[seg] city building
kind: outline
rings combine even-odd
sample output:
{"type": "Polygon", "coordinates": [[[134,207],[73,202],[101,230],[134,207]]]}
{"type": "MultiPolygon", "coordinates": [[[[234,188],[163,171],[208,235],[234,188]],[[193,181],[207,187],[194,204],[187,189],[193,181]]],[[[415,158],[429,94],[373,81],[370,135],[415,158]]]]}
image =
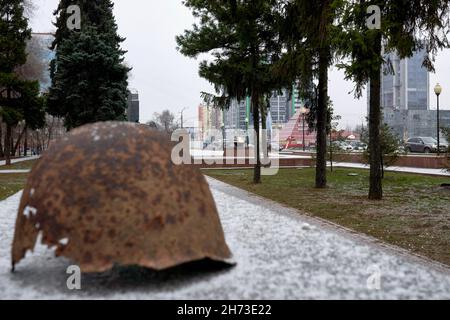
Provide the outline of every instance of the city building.
{"type": "Polygon", "coordinates": [[[128,95],[127,106],[128,104],[127,111],[127,118],[128,122],[132,122],[139,123],[140,113],[140,108],[139,95],[137,91],[135,90],[130,90],[128,95]]]}
{"type": "MultiPolygon", "coordinates": [[[[393,131],[401,140],[405,141],[409,138],[418,136],[431,137],[437,138],[437,110],[402,110],[404,111],[388,109],[384,111],[384,118],[386,123],[390,126],[393,131]]],[[[445,127],[450,128],[450,110],[440,110],[440,127],[445,127]]]]}
{"type": "MultiPolygon", "coordinates": [[[[304,104],[302,100],[299,97],[298,89],[293,86],[292,95],[288,89],[284,89],[279,92],[275,90],[270,99],[270,113],[267,118],[270,118],[270,122],[274,128],[280,128],[288,122],[304,104]]],[[[234,129],[245,130],[253,128],[253,119],[251,109],[251,104],[250,97],[242,101],[233,100],[229,108],[224,113],[224,124],[227,129],[234,129]]]]}
{"type": "MultiPolygon", "coordinates": [[[[383,120],[393,131],[400,139],[404,141],[411,137],[418,136],[425,136],[436,137],[437,133],[437,110],[430,110],[430,78],[428,70],[422,66],[425,53],[422,51],[417,51],[412,57],[404,59],[400,59],[396,53],[390,53],[385,56],[386,63],[382,73],[381,90],[381,104],[383,111],[383,120]]],[[[450,127],[450,110],[441,110],[440,115],[440,125],[444,127],[450,127]]]]}
{"type": "Polygon", "coordinates": [[[270,114],[273,127],[277,128],[281,128],[285,124],[288,122],[292,114],[293,105],[295,109],[295,104],[292,104],[292,100],[289,96],[289,92],[285,89],[280,92],[274,92],[270,100],[270,114]]]}
{"type": "Polygon", "coordinates": [[[238,101],[234,99],[231,103],[228,109],[224,111],[223,117],[225,126],[226,129],[245,130],[248,128],[253,128],[253,119],[251,109],[250,97],[242,101],[238,101]]]}
{"type": "Polygon", "coordinates": [[[291,90],[292,92],[292,96],[291,96],[289,101],[290,103],[289,113],[289,118],[293,117],[299,109],[300,109],[305,106],[305,103],[300,97],[299,91],[296,85],[293,85],[291,90]]]}
{"type": "MultiPolygon", "coordinates": [[[[202,105],[199,108],[199,124],[200,138],[204,141],[209,139],[207,132],[212,129],[220,130],[224,129],[229,132],[229,130],[237,130],[237,135],[243,137],[247,136],[250,142],[253,138],[253,116],[250,96],[241,101],[233,99],[229,107],[223,111],[219,109],[202,105]]],[[[270,107],[269,112],[266,118],[266,128],[269,130],[276,129],[281,130],[286,127],[288,123],[293,123],[298,124],[299,120],[303,124],[302,116],[299,112],[304,105],[303,101],[299,97],[298,90],[295,85],[292,88],[279,91],[274,91],[269,101],[270,107]]],[[[283,131],[289,136],[298,136],[296,133],[292,134],[292,130],[297,130],[299,125],[291,126],[283,131]]],[[[312,139],[309,139],[308,133],[308,144],[312,144],[312,139]]]]}
{"type": "Polygon", "coordinates": [[[198,110],[198,116],[199,138],[204,142],[208,137],[208,133],[212,130],[221,130],[223,122],[223,111],[219,108],[211,106],[205,105],[199,105],[198,110]]]}
{"type": "Polygon", "coordinates": [[[430,85],[430,79],[428,70],[422,66],[426,54],[422,51],[418,51],[412,57],[404,59],[400,59],[397,54],[393,53],[385,55],[386,63],[383,72],[381,86],[381,99],[382,107],[387,109],[389,108],[397,110],[428,110],[430,103],[430,95],[429,91],[430,85]]]}
{"type": "MultiPolygon", "coordinates": [[[[230,105],[225,111],[212,106],[202,105],[198,106],[199,138],[204,141],[209,140],[208,131],[213,130],[238,130],[238,135],[246,136],[248,130],[251,138],[251,132],[254,128],[250,97],[240,101],[233,99],[230,105]]],[[[304,119],[299,114],[299,110],[305,105],[299,97],[298,90],[293,86],[292,90],[284,89],[280,91],[274,91],[270,99],[270,108],[269,113],[266,119],[266,129],[283,129],[289,121],[297,123],[300,119],[304,119]]],[[[288,134],[291,136],[292,132],[288,134]]]]}

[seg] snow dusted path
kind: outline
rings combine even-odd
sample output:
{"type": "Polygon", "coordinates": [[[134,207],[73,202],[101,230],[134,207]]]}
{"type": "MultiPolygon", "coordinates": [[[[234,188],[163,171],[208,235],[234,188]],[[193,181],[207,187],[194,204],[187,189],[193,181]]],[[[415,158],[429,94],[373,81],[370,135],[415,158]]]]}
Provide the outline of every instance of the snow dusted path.
{"type": "Polygon", "coordinates": [[[0,174],[15,174],[28,173],[31,171],[29,170],[0,170],[0,174]]]}
{"type": "MultiPolygon", "coordinates": [[[[11,162],[12,164],[22,162],[37,159],[41,156],[27,156],[29,157],[24,157],[15,159],[11,159],[11,162]]],[[[1,166],[5,165],[5,161],[3,160],[0,161],[0,166],[1,166]]]]}
{"type": "Polygon", "coordinates": [[[432,299],[450,299],[450,273],[448,268],[415,257],[397,249],[378,244],[372,239],[358,235],[324,222],[301,215],[296,211],[249,194],[243,191],[214,180],[209,180],[219,210],[229,246],[233,252],[237,265],[232,268],[210,269],[202,267],[202,272],[192,267],[181,267],[160,273],[135,269],[119,269],[100,275],[82,275],[82,291],[69,291],[66,286],[66,269],[71,263],[63,258],[54,258],[52,252],[40,247],[19,264],[15,274],[10,274],[10,249],[14,224],[20,193],[0,203],[0,298],[7,299],[202,299],[432,299]],[[367,279],[377,279],[378,273],[381,280],[381,289],[368,288],[367,279]]]}
{"type": "MultiPolygon", "coordinates": [[[[438,176],[450,176],[450,172],[444,169],[434,169],[420,168],[404,167],[392,166],[386,168],[385,171],[390,172],[412,173],[417,174],[422,174],[438,176]]],[[[368,165],[357,163],[352,163],[336,162],[332,164],[336,167],[347,168],[370,169],[370,166],[368,165]]],[[[330,166],[330,163],[327,164],[330,166]]]]}

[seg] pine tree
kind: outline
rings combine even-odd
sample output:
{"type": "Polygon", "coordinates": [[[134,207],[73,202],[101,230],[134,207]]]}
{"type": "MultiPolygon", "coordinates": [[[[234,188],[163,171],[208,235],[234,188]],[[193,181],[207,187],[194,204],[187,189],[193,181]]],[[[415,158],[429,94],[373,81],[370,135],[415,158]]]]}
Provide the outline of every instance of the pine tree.
{"type": "Polygon", "coordinates": [[[387,1],[377,0],[355,0],[346,2],[347,6],[341,21],[341,29],[345,30],[345,34],[341,37],[343,54],[347,54],[350,62],[339,65],[345,69],[347,78],[353,80],[356,84],[356,96],[361,98],[362,88],[369,83],[370,100],[369,123],[370,175],[370,183],[369,200],[381,200],[383,196],[382,181],[381,118],[381,75],[383,64],[388,63],[383,58],[383,52],[387,53],[394,51],[402,58],[411,57],[414,51],[424,49],[428,54],[422,63],[430,70],[434,70],[433,61],[438,49],[448,47],[449,43],[447,36],[450,27],[449,16],[450,5],[449,1],[431,0],[391,0],[387,1]],[[373,5],[378,6],[381,12],[381,28],[368,28],[368,8],[373,5]]]}
{"type": "Polygon", "coordinates": [[[35,82],[22,80],[15,74],[15,69],[26,62],[26,42],[31,38],[31,31],[28,27],[28,22],[24,15],[23,0],[0,0],[0,115],[2,120],[6,126],[6,133],[4,143],[4,153],[7,165],[11,164],[11,141],[12,129],[20,121],[24,119],[25,115],[30,115],[29,108],[37,105],[32,104],[37,101],[38,91],[31,90],[31,86],[36,86],[35,82]]]}
{"type": "Polygon", "coordinates": [[[177,42],[181,53],[189,57],[196,57],[202,53],[210,53],[215,58],[213,62],[201,62],[199,75],[215,85],[216,92],[219,96],[211,100],[220,107],[227,107],[232,99],[242,101],[249,97],[251,101],[251,108],[255,133],[256,163],[254,173],[254,183],[261,183],[260,133],[260,119],[266,108],[265,98],[275,90],[279,90],[282,86],[280,80],[273,76],[272,69],[274,62],[278,60],[281,53],[281,45],[278,40],[276,27],[279,20],[279,1],[271,0],[227,1],[221,2],[210,0],[185,0],[185,4],[199,20],[199,24],[194,25],[192,30],[186,31],[184,35],[177,37],[177,42]]]}
{"type": "Polygon", "coordinates": [[[67,21],[72,13],[67,13],[67,8],[72,5],[79,5],[81,12],[81,20],[82,27],[88,25],[95,26],[97,32],[101,34],[106,38],[117,45],[119,45],[126,39],[119,36],[117,32],[118,28],[113,13],[114,4],[109,0],[60,0],[58,7],[53,14],[58,17],[54,25],[56,28],[55,38],[52,45],[53,50],[73,33],[73,30],[69,30],[67,27],[67,21]]]}
{"type": "Polygon", "coordinates": [[[297,82],[301,96],[309,108],[308,122],[312,128],[316,129],[317,135],[316,188],[325,188],[327,184],[326,172],[327,138],[327,130],[329,119],[331,101],[328,95],[328,70],[336,53],[335,40],[340,30],[334,24],[342,6],[342,0],[320,0],[315,1],[305,0],[291,0],[286,2],[284,21],[281,28],[281,38],[287,50],[276,67],[277,72],[282,76],[288,77],[293,82],[297,82]],[[317,80],[317,85],[314,85],[314,80],[317,80]]]}
{"type": "Polygon", "coordinates": [[[62,0],[55,12],[57,19],[56,24],[57,30],[53,46],[56,51],[56,56],[51,65],[51,71],[52,85],[49,91],[48,100],[48,107],[50,114],[64,118],[66,128],[71,129],[89,123],[112,120],[126,120],[128,73],[131,70],[124,65],[124,56],[125,52],[120,46],[124,39],[117,35],[117,26],[113,13],[113,5],[111,0],[82,0],[76,1],[62,0]],[[81,10],[81,30],[68,30],[67,25],[68,14],[66,8],[70,5],[79,5],[81,10]]]}

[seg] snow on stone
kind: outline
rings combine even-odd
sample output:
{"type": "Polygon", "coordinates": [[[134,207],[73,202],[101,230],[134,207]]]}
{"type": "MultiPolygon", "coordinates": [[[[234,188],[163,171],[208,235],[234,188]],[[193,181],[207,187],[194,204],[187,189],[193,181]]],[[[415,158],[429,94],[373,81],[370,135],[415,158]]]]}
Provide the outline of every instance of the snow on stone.
{"type": "Polygon", "coordinates": [[[159,273],[142,271],[136,279],[136,271],[115,270],[104,274],[82,274],[81,291],[69,291],[66,286],[67,276],[66,269],[74,263],[64,258],[55,258],[52,251],[41,245],[37,245],[34,253],[29,255],[16,266],[16,273],[10,274],[10,251],[20,193],[0,203],[0,299],[450,299],[450,272],[445,268],[377,244],[364,237],[347,232],[309,217],[303,216],[296,211],[252,195],[217,181],[208,179],[220,214],[227,241],[234,255],[235,267],[216,270],[197,270],[179,268],[159,273]]]}
{"type": "Polygon", "coordinates": [[[68,238],[65,238],[61,239],[58,241],[61,245],[65,246],[69,243],[69,239],[68,238]]]}
{"type": "Polygon", "coordinates": [[[31,217],[36,215],[37,213],[37,209],[29,206],[26,206],[23,212],[24,216],[28,217],[26,218],[29,219],[31,217]]]}

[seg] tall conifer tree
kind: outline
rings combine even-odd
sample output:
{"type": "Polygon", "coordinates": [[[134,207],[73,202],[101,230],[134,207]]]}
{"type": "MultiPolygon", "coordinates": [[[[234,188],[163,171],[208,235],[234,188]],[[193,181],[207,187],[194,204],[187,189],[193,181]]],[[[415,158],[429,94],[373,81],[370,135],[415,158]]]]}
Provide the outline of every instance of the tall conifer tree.
{"type": "Polygon", "coordinates": [[[31,38],[31,31],[28,27],[28,22],[24,15],[24,5],[23,0],[0,0],[0,114],[1,120],[6,124],[6,131],[4,143],[4,153],[7,166],[11,163],[12,130],[20,121],[24,120],[30,123],[30,126],[37,126],[42,124],[43,112],[43,106],[42,101],[39,97],[39,84],[35,81],[29,81],[21,79],[15,72],[16,68],[24,64],[27,58],[26,51],[26,42],[31,38]]]}
{"type": "Polygon", "coordinates": [[[383,65],[387,64],[389,71],[389,62],[384,60],[383,53],[395,52],[402,58],[410,57],[418,50],[425,50],[426,54],[422,64],[430,70],[434,70],[433,61],[438,49],[449,47],[448,34],[450,27],[449,17],[450,5],[449,1],[433,0],[352,0],[346,2],[346,8],[340,26],[345,32],[341,38],[342,43],[341,48],[343,54],[348,56],[349,62],[340,65],[345,70],[347,78],[353,80],[356,85],[356,96],[360,97],[364,86],[369,84],[370,105],[369,114],[370,181],[369,200],[381,200],[383,196],[382,177],[381,120],[382,116],[381,103],[381,78],[383,65]],[[370,14],[374,8],[379,8],[381,14],[379,17],[373,16],[373,19],[379,19],[380,27],[369,28],[371,20],[370,14]]]}
{"type": "Polygon", "coordinates": [[[342,7],[342,0],[319,0],[315,1],[305,0],[285,0],[285,14],[281,28],[281,38],[287,50],[275,68],[276,72],[281,76],[289,78],[293,83],[297,83],[301,96],[309,108],[310,112],[308,118],[311,127],[317,130],[316,188],[323,188],[327,186],[326,170],[327,166],[326,158],[327,152],[327,132],[331,111],[328,93],[328,71],[336,52],[336,39],[340,31],[335,24],[342,7]]]}
{"type": "Polygon", "coordinates": [[[125,66],[124,61],[125,51],[121,49],[121,43],[125,40],[117,34],[117,26],[113,13],[113,5],[111,0],[62,0],[54,14],[57,16],[56,25],[57,29],[53,46],[56,52],[56,56],[51,65],[51,71],[52,85],[49,92],[48,101],[49,113],[64,118],[66,128],[71,129],[89,123],[112,120],[126,120],[128,73],[130,69],[125,66]],[[66,10],[71,5],[78,5],[81,10],[81,30],[69,30],[66,23],[72,13],[66,10]]]}
{"type": "Polygon", "coordinates": [[[279,21],[280,2],[275,0],[224,1],[206,0],[185,0],[185,5],[191,9],[199,23],[176,39],[181,53],[190,57],[196,57],[202,53],[210,53],[215,59],[211,62],[203,61],[200,66],[200,76],[206,79],[214,85],[219,96],[212,100],[220,107],[226,107],[233,98],[242,101],[250,97],[255,135],[256,163],[254,173],[254,183],[261,183],[260,136],[259,138],[261,116],[267,109],[266,97],[282,86],[281,80],[276,78],[272,73],[272,65],[279,59],[281,52],[281,45],[279,41],[277,25],[279,21]]]}

